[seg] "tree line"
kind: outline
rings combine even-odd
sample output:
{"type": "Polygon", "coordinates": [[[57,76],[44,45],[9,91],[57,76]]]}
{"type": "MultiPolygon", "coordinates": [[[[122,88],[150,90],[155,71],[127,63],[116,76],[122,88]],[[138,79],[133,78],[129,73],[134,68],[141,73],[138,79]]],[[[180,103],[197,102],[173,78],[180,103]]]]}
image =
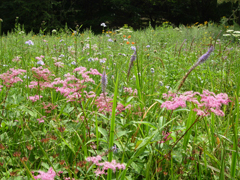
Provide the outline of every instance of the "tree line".
{"type": "Polygon", "coordinates": [[[229,0],[152,0],[33,0],[0,0],[0,18],[3,20],[2,25],[2,32],[6,32],[13,29],[17,18],[18,23],[23,24],[26,32],[33,31],[38,34],[40,29],[49,32],[54,29],[64,28],[65,25],[73,29],[82,25],[82,29],[90,28],[97,33],[101,31],[100,23],[105,22],[109,29],[121,27],[125,24],[127,24],[135,29],[143,28],[150,25],[154,27],[161,24],[166,21],[169,21],[176,26],[183,24],[185,25],[197,22],[201,23],[207,21],[219,22],[223,16],[227,17],[232,15],[233,10],[237,9],[239,2],[234,0],[230,3],[229,0]],[[221,5],[217,2],[221,1],[221,5]]]}

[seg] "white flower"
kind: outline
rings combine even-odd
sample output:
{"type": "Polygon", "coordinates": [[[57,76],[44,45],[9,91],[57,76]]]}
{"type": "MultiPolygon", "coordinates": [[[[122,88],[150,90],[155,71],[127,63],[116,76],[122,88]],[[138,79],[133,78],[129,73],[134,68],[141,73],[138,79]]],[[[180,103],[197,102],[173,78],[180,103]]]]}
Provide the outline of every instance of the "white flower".
{"type": "Polygon", "coordinates": [[[233,34],[234,37],[239,37],[240,35],[240,34],[233,34]]]}
{"type": "Polygon", "coordinates": [[[154,68],[152,68],[150,69],[151,73],[154,73],[154,68]]]}
{"type": "Polygon", "coordinates": [[[57,31],[58,30],[54,29],[53,28],[52,33],[57,33],[57,31]]]}
{"type": "Polygon", "coordinates": [[[232,33],[239,34],[240,34],[240,31],[235,31],[232,33]]]}
{"type": "Polygon", "coordinates": [[[101,23],[100,26],[105,27],[106,27],[106,24],[105,23],[101,23]]]}
{"type": "Polygon", "coordinates": [[[226,32],[230,33],[234,31],[235,30],[227,30],[226,32]]]}
{"type": "Polygon", "coordinates": [[[228,37],[226,36],[231,36],[231,34],[223,34],[223,36],[228,37]]]}

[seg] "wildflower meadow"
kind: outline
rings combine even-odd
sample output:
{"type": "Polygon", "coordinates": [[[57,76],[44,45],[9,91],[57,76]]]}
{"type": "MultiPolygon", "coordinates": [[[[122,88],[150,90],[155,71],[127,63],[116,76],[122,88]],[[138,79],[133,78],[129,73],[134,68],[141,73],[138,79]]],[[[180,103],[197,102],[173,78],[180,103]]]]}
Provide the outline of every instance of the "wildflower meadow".
{"type": "Polygon", "coordinates": [[[0,153],[0,177],[4,180],[17,180],[32,179],[53,180],[106,179],[126,180],[199,179],[240,179],[239,148],[240,135],[239,126],[240,60],[239,27],[235,26],[228,27],[208,22],[201,24],[197,23],[191,26],[172,27],[170,22],[164,22],[162,26],[135,31],[126,25],[118,29],[109,29],[105,23],[99,24],[102,28],[102,34],[95,34],[89,29],[83,31],[78,25],[74,31],[67,27],[63,29],[55,29],[48,33],[41,31],[36,35],[32,32],[26,33],[20,24],[16,24],[14,30],[0,37],[0,153]]]}

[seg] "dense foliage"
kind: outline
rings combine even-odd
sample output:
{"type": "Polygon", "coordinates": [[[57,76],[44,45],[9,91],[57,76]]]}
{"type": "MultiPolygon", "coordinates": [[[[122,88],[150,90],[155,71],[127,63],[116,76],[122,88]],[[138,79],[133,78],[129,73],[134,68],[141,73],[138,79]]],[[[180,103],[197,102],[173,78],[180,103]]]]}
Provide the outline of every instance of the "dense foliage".
{"type": "Polygon", "coordinates": [[[96,32],[101,32],[101,28],[99,28],[99,25],[102,21],[106,23],[110,29],[123,26],[123,24],[127,24],[136,29],[142,28],[148,26],[150,21],[152,26],[159,25],[168,20],[177,26],[180,24],[191,24],[197,22],[203,23],[205,21],[210,21],[219,22],[222,16],[229,16],[232,14],[232,10],[236,9],[238,3],[232,4],[231,2],[219,4],[217,4],[217,0],[197,0],[199,1],[191,0],[110,0],[33,0],[35,1],[27,0],[24,1],[20,0],[0,0],[0,18],[3,19],[3,31],[6,32],[14,28],[15,19],[18,17],[18,22],[24,25],[27,32],[32,30],[37,34],[40,28],[48,32],[54,29],[64,28],[65,23],[74,30],[77,25],[83,25],[82,29],[91,28],[96,32]]]}
{"type": "Polygon", "coordinates": [[[196,23],[190,27],[182,25],[174,29],[168,21],[154,29],[150,26],[143,31],[133,31],[126,26],[109,32],[102,22],[101,27],[104,31],[99,35],[94,35],[91,30],[69,33],[68,27],[58,30],[54,30],[51,35],[27,33],[17,23],[13,32],[0,37],[0,178],[6,180],[45,179],[50,180],[89,179],[119,179],[123,180],[162,179],[239,179],[240,172],[239,159],[239,96],[240,91],[239,56],[239,44],[240,30],[235,26],[217,25],[206,21],[202,24],[196,23]]]}

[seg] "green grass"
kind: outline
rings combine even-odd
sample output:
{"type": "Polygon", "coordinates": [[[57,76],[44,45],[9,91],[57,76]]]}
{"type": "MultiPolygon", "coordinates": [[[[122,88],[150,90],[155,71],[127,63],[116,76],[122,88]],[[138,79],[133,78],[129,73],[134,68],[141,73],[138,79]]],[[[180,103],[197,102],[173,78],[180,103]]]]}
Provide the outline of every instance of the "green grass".
{"type": "MultiPolygon", "coordinates": [[[[23,80],[5,87],[3,78],[0,79],[0,114],[0,147],[1,151],[0,162],[0,179],[31,179],[38,174],[39,170],[47,172],[51,166],[56,173],[63,172],[54,179],[64,179],[68,177],[73,179],[235,179],[239,179],[239,104],[239,89],[240,85],[238,39],[234,37],[226,37],[222,35],[227,31],[221,26],[209,22],[208,24],[188,27],[183,26],[173,29],[168,23],[155,29],[149,28],[139,31],[130,31],[126,26],[119,31],[112,30],[96,36],[89,30],[79,33],[72,34],[67,28],[59,30],[54,34],[43,35],[30,33],[26,34],[19,26],[12,32],[0,37],[0,74],[11,72],[10,68],[27,70],[18,76],[23,80]],[[212,113],[205,117],[199,117],[193,109],[197,107],[192,103],[187,103],[186,107],[169,110],[160,107],[165,100],[162,95],[168,91],[175,92],[184,76],[202,54],[206,53],[212,43],[214,47],[214,51],[206,62],[198,66],[188,75],[179,92],[183,93],[187,91],[201,92],[208,90],[216,94],[227,93],[231,101],[221,108],[225,115],[220,117],[212,113]],[[126,168],[114,171],[108,170],[105,175],[96,176],[97,165],[86,161],[86,157],[94,157],[99,155],[103,158],[100,162],[114,161],[124,164],[126,168]],[[40,67],[36,58],[42,55],[43,67],[53,74],[44,79],[39,77],[31,68],[40,67]],[[90,72],[90,68],[95,69],[102,74],[105,69],[108,79],[105,96],[101,95],[101,76],[90,72]],[[131,57],[134,52],[130,46],[135,46],[137,50],[137,55],[132,67],[128,79],[127,75],[131,57]],[[75,87],[76,96],[70,98],[60,92],[62,87],[67,91],[75,87]],[[85,67],[88,74],[80,74],[73,70],[79,67],[85,67]],[[30,101],[28,97],[36,95],[41,98],[35,102],[30,101]],[[65,86],[56,83],[66,79],[71,78],[65,86]],[[55,66],[56,59],[65,65],[61,67],[55,66]],[[28,40],[33,41],[34,45],[24,44],[28,40]],[[36,84],[33,88],[28,88],[34,80],[36,84]],[[165,133],[170,133],[169,138],[164,140],[165,133]],[[13,61],[17,56],[22,58],[18,61],[13,61]],[[127,92],[125,88],[131,88],[132,92],[127,92]],[[56,85],[41,87],[49,85],[54,81],[56,85]]],[[[196,96],[199,101],[201,96],[196,96]]]]}

